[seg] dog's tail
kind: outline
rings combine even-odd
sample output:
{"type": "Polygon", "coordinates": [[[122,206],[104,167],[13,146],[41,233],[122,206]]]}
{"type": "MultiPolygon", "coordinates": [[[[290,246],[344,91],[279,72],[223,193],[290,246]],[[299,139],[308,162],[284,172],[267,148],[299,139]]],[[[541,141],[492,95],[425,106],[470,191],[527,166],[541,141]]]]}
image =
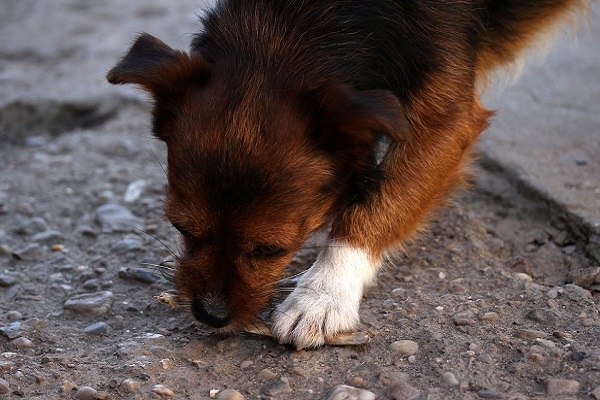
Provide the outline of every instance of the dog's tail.
{"type": "Polygon", "coordinates": [[[550,32],[562,21],[577,21],[577,13],[586,11],[588,0],[483,0],[484,5],[481,17],[480,45],[477,63],[478,76],[485,77],[495,69],[512,63],[520,58],[524,50],[533,44],[540,36],[550,32]]]}

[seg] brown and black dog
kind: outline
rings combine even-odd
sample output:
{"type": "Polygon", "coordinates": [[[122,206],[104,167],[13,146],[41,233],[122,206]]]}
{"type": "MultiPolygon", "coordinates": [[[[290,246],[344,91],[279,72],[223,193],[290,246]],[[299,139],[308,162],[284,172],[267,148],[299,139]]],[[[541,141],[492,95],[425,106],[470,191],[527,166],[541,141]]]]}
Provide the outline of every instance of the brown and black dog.
{"type": "Polygon", "coordinates": [[[247,327],[270,301],[293,255],[317,229],[332,225],[327,246],[274,315],[273,331],[278,340],[303,348],[320,346],[327,337],[355,328],[359,321],[359,306],[364,287],[374,279],[384,254],[398,248],[463,180],[470,151],[479,134],[486,128],[491,113],[480,105],[477,89],[494,69],[513,62],[536,37],[587,4],[583,0],[222,0],[202,18],[204,29],[193,38],[190,53],[174,50],[147,33],[140,36],[127,54],[107,75],[114,84],[137,84],[154,97],[153,131],[168,147],[168,194],[164,204],[167,217],[183,237],[183,252],[178,258],[175,279],[179,299],[200,322],[229,332],[247,327]]]}

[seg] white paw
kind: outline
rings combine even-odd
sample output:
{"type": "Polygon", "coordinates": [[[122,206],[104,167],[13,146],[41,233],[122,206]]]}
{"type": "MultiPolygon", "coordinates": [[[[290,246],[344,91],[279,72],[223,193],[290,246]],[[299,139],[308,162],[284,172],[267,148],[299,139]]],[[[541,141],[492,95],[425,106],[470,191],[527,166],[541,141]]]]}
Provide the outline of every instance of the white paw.
{"type": "Polygon", "coordinates": [[[345,245],[339,242],[335,242],[322,252],[313,266],[302,276],[294,290],[277,309],[274,315],[273,333],[280,342],[294,344],[297,349],[312,348],[323,345],[326,339],[338,333],[350,331],[356,328],[359,322],[359,307],[365,285],[371,283],[376,274],[378,264],[363,250],[345,245]]]}

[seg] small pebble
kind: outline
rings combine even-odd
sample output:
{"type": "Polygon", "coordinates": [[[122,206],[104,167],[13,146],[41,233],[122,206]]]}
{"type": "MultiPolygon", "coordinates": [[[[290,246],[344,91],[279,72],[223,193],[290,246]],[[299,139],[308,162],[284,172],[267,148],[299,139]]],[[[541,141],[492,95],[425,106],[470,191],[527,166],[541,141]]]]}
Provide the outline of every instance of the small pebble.
{"type": "Polygon", "coordinates": [[[410,340],[401,340],[392,343],[389,347],[391,351],[399,355],[406,357],[411,356],[417,352],[419,348],[419,344],[414,341],[410,340]]]}
{"type": "Polygon", "coordinates": [[[226,389],[218,394],[216,398],[218,399],[216,400],[244,400],[244,396],[239,392],[237,390],[231,389],[226,389]]]}
{"type": "Polygon", "coordinates": [[[23,248],[14,251],[13,256],[20,260],[29,261],[34,261],[40,259],[43,255],[43,250],[40,245],[36,243],[32,243],[23,248]]]}
{"type": "Polygon", "coordinates": [[[22,314],[18,311],[10,311],[6,314],[6,318],[8,321],[12,321],[12,322],[20,320],[23,318],[22,314]]]}
{"type": "Polygon", "coordinates": [[[523,329],[519,329],[515,331],[515,337],[522,339],[536,339],[544,337],[548,335],[544,332],[535,330],[523,329]]]}
{"type": "Polygon", "coordinates": [[[0,286],[5,287],[7,287],[15,285],[18,281],[17,277],[12,275],[4,274],[0,274],[0,286]]]}
{"type": "Polygon", "coordinates": [[[369,391],[346,385],[337,385],[331,394],[326,400],[376,400],[375,394],[369,391]]]}
{"type": "Polygon", "coordinates": [[[66,393],[72,391],[76,386],[73,382],[66,380],[65,382],[64,380],[62,387],[61,386],[61,391],[62,393],[66,393]]]}
{"type": "Polygon", "coordinates": [[[152,388],[152,392],[153,392],[161,396],[169,397],[173,397],[174,396],[174,392],[170,389],[163,385],[158,384],[160,385],[156,385],[152,388]]]}
{"type": "Polygon", "coordinates": [[[90,387],[83,387],[79,388],[74,396],[75,399],[80,400],[96,400],[98,396],[98,395],[97,391],[90,387]]]}
{"type": "Polygon", "coordinates": [[[538,363],[544,361],[544,356],[538,353],[532,353],[528,355],[528,358],[530,361],[538,363]]]}
{"type": "Polygon", "coordinates": [[[0,327],[0,334],[1,334],[10,340],[15,339],[21,336],[23,332],[23,327],[21,322],[17,321],[12,323],[7,326],[0,327]]]}
{"type": "Polygon", "coordinates": [[[34,235],[31,237],[32,242],[49,245],[53,245],[62,243],[66,240],[62,233],[54,230],[49,230],[47,231],[41,232],[34,235]]]}
{"type": "Polygon", "coordinates": [[[275,373],[268,369],[263,369],[258,373],[257,377],[262,380],[269,380],[273,379],[277,376],[276,373],[275,373]]]}
{"type": "Polygon", "coordinates": [[[278,396],[281,394],[291,393],[292,391],[288,379],[283,377],[266,386],[263,390],[264,393],[269,396],[278,396]]]}
{"type": "Polygon", "coordinates": [[[142,383],[134,379],[126,379],[121,383],[120,387],[122,390],[128,393],[133,393],[140,389],[142,383]]]}
{"type": "Polygon", "coordinates": [[[493,390],[483,389],[484,390],[479,390],[477,393],[478,397],[488,399],[504,399],[506,395],[502,392],[493,390]]]}
{"type": "Polygon", "coordinates": [[[476,325],[475,316],[473,312],[468,310],[469,311],[465,311],[457,313],[452,317],[455,325],[459,326],[472,325],[476,325]]]}
{"type": "Polygon", "coordinates": [[[108,325],[104,322],[98,322],[88,326],[84,329],[84,333],[91,335],[102,335],[107,333],[108,331],[108,325]]]}
{"type": "Polygon", "coordinates": [[[10,387],[7,381],[1,378],[0,379],[0,395],[2,395],[10,393],[10,387]]]}
{"type": "Polygon", "coordinates": [[[495,312],[486,312],[479,316],[479,319],[482,321],[490,322],[494,322],[498,320],[499,318],[498,314],[495,312]]]}
{"type": "Polygon", "coordinates": [[[600,386],[598,386],[592,391],[592,395],[596,400],[600,400],[600,386]]]}
{"type": "Polygon", "coordinates": [[[83,314],[100,315],[106,314],[110,309],[114,301],[114,293],[108,291],[85,294],[75,296],[64,303],[64,308],[83,314]]]}
{"type": "Polygon", "coordinates": [[[33,347],[33,342],[30,340],[24,337],[20,337],[16,339],[15,339],[9,343],[11,347],[17,350],[21,350],[33,347]]]}
{"type": "Polygon", "coordinates": [[[389,394],[393,400],[415,400],[420,396],[421,392],[417,389],[412,386],[405,381],[398,381],[388,389],[389,394]]]}
{"type": "Polygon", "coordinates": [[[526,314],[524,318],[543,324],[552,324],[555,322],[556,318],[554,314],[551,311],[542,309],[533,309],[526,314]]]}
{"type": "Polygon", "coordinates": [[[137,229],[143,229],[143,220],[137,217],[128,209],[117,204],[105,204],[97,209],[95,217],[97,222],[99,223],[103,230],[114,231],[130,231],[132,228],[137,229]]]}
{"type": "Polygon", "coordinates": [[[143,244],[140,240],[134,239],[124,239],[114,244],[111,248],[115,254],[124,254],[129,252],[142,251],[144,247],[143,248],[143,244]]]}
{"type": "Polygon", "coordinates": [[[459,385],[459,381],[458,380],[454,374],[450,372],[444,372],[441,376],[442,380],[447,386],[451,387],[455,387],[459,385]]]}
{"type": "Polygon", "coordinates": [[[546,389],[547,394],[551,396],[564,395],[572,395],[576,394],[579,390],[580,386],[579,382],[574,380],[560,379],[550,378],[545,381],[546,389]]]}
{"type": "Polygon", "coordinates": [[[240,363],[240,367],[241,369],[245,369],[253,365],[253,361],[249,360],[245,360],[240,363]]]}

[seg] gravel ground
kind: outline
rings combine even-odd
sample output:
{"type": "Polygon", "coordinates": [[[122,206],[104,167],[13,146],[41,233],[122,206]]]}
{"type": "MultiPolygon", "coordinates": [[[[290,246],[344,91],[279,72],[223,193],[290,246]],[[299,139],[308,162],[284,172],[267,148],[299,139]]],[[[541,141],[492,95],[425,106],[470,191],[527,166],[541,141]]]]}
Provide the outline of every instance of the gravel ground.
{"type": "MultiPolygon", "coordinates": [[[[103,82],[103,75],[138,30],[147,30],[185,48],[185,33],[193,31],[195,3],[149,1],[142,5],[109,1],[58,0],[52,3],[8,0],[0,18],[0,86],[0,370],[0,398],[49,399],[209,399],[600,399],[600,264],[585,255],[579,236],[541,200],[528,199],[491,161],[482,162],[472,187],[434,217],[429,230],[408,246],[405,253],[390,259],[376,286],[366,294],[361,310],[362,328],[373,338],[369,345],[358,347],[328,347],[314,351],[298,351],[255,335],[223,337],[195,324],[188,314],[155,301],[153,296],[173,289],[169,279],[150,265],[170,260],[170,250],[178,250],[177,234],[164,218],[161,203],[165,192],[164,147],[148,135],[148,110],[137,93],[113,88],[103,82]]],[[[299,253],[293,269],[307,267],[318,251],[318,242],[299,253]]]]}

